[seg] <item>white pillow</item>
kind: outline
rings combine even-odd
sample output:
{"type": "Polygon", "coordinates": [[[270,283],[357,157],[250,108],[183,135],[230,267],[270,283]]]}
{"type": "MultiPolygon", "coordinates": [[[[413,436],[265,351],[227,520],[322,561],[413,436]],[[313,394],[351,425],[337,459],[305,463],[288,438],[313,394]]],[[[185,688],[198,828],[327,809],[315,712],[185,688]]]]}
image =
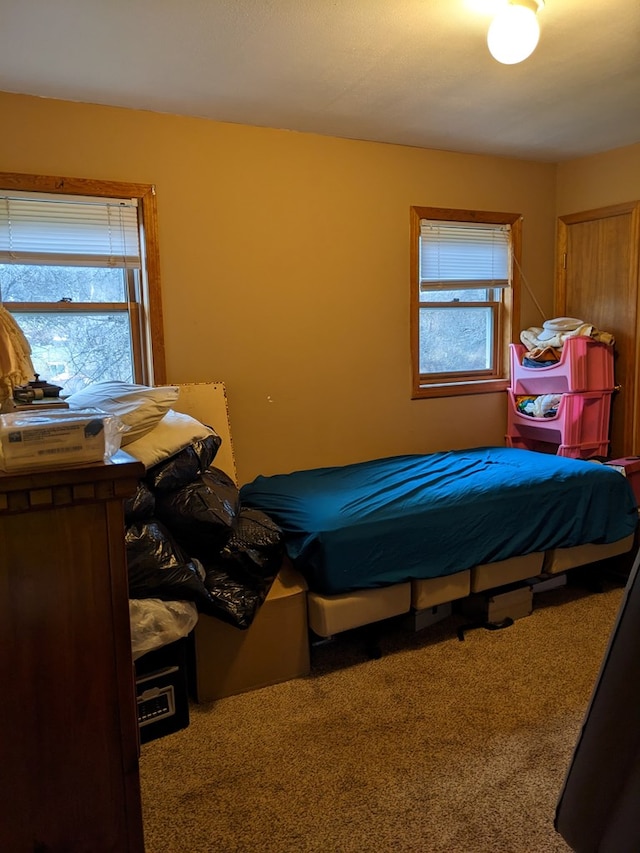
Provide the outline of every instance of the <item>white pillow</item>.
{"type": "Polygon", "coordinates": [[[118,417],[129,429],[122,432],[121,445],[125,446],[139,439],[156,427],[171,407],[177,401],[179,394],[179,387],[175,386],[152,387],[117,381],[106,381],[90,385],[69,396],[66,401],[71,409],[95,408],[118,417]]]}
{"type": "Polygon", "coordinates": [[[215,434],[214,430],[190,416],[170,409],[155,428],[139,439],[127,446],[126,452],[138,459],[148,468],[167,458],[171,457],[195,441],[215,434]]]}

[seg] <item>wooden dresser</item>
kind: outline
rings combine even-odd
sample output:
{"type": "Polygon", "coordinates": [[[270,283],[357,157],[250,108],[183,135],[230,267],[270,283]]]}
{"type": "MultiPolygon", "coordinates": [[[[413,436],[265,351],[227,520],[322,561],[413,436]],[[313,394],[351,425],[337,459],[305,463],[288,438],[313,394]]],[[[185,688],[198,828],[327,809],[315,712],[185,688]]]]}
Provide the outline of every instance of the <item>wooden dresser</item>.
{"type": "Polygon", "coordinates": [[[130,632],[122,499],[134,493],[143,465],[121,451],[108,463],[14,475],[0,474],[0,744],[0,850],[12,853],[136,853],[144,850],[138,766],[139,746],[130,632]]]}

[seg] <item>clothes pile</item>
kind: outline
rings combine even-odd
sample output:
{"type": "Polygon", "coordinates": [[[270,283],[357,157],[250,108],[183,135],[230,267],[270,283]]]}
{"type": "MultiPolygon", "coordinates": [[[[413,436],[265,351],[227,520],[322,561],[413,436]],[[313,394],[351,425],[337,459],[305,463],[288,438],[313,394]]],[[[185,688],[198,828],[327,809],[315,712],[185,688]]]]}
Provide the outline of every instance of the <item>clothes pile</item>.
{"type": "Polygon", "coordinates": [[[519,413],[528,415],[539,418],[544,418],[555,417],[558,411],[558,407],[562,398],[562,394],[545,394],[537,396],[523,395],[516,395],[515,400],[516,408],[519,413]]]}
{"type": "Polygon", "coordinates": [[[570,337],[586,336],[611,346],[615,343],[615,337],[610,333],[599,330],[592,324],[581,319],[569,317],[560,317],[544,321],[543,327],[531,327],[522,331],[519,338],[527,351],[523,357],[523,366],[530,367],[545,367],[560,360],[563,343],[570,337]]]}

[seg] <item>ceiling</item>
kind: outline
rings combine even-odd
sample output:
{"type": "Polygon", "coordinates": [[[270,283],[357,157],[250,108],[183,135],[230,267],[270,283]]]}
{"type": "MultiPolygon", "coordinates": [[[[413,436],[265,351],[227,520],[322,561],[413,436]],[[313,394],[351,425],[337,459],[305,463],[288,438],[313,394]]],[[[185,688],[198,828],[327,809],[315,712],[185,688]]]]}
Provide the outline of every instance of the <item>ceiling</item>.
{"type": "Polygon", "coordinates": [[[488,55],[486,33],[494,0],[126,0],[0,0],[0,91],[208,118],[223,121],[428,148],[556,162],[640,142],[640,0],[548,0],[538,16],[542,33],[535,54],[519,65],[503,66],[488,55]]]}

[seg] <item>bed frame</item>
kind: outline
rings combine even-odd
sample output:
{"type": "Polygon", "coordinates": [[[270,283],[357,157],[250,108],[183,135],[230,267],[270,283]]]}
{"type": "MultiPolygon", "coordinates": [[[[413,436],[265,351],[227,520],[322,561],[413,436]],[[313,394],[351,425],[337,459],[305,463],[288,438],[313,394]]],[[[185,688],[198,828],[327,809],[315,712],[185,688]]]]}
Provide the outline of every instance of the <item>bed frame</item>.
{"type": "Polygon", "coordinates": [[[309,628],[320,637],[327,638],[347,630],[410,612],[416,629],[435,620],[428,618],[438,608],[467,596],[545,574],[552,575],[629,552],[634,544],[634,536],[631,535],[614,543],[603,545],[583,545],[527,555],[489,564],[480,565],[455,574],[436,578],[417,580],[376,589],[370,589],[336,595],[323,595],[309,591],[307,595],[309,628]]]}

